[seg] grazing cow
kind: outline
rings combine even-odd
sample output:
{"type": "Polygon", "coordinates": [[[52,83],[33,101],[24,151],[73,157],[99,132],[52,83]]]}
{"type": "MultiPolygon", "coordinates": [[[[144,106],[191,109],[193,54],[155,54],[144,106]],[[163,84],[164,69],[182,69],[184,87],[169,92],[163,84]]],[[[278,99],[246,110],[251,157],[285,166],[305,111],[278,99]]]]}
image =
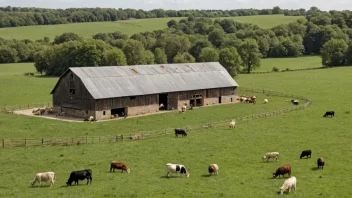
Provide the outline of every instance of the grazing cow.
{"type": "Polygon", "coordinates": [[[299,101],[297,100],[292,99],[291,102],[292,104],[297,105],[299,104],[299,101]]]}
{"type": "Polygon", "coordinates": [[[90,116],[88,120],[90,122],[95,121],[94,117],[92,116],[90,116]]]}
{"type": "Polygon", "coordinates": [[[279,157],[279,152],[268,152],[270,153],[266,153],[266,155],[262,157],[263,160],[267,160],[268,163],[271,158],[273,159],[276,159],[276,162],[279,157]]]}
{"type": "Polygon", "coordinates": [[[177,173],[180,177],[180,174],[185,174],[188,179],[190,175],[189,173],[184,166],[185,165],[175,164],[168,163],[167,165],[166,163],[166,167],[167,177],[169,177],[169,174],[172,173],[177,173]]]}
{"type": "Polygon", "coordinates": [[[113,172],[111,171],[115,172],[115,169],[120,169],[122,170],[121,173],[124,171],[127,171],[125,172],[130,173],[130,168],[128,168],[126,164],[124,162],[120,162],[112,161],[110,167],[110,172],[113,172]]]}
{"type": "Polygon", "coordinates": [[[55,173],[53,172],[44,172],[42,173],[37,173],[33,181],[31,181],[31,185],[34,185],[38,181],[41,186],[41,182],[48,182],[52,183],[50,185],[51,187],[54,183],[56,179],[55,173]]]}
{"type": "Polygon", "coordinates": [[[235,128],[235,120],[232,120],[229,125],[230,128],[235,128]]]}
{"type": "Polygon", "coordinates": [[[71,186],[71,185],[74,180],[76,186],[77,184],[78,186],[78,181],[81,180],[87,179],[87,185],[92,182],[92,170],[90,169],[84,169],[86,170],[72,171],[68,180],[66,183],[66,184],[71,186]]]}
{"type": "Polygon", "coordinates": [[[283,178],[286,173],[290,176],[291,174],[291,168],[290,164],[286,164],[286,165],[281,166],[276,169],[276,172],[273,173],[273,177],[276,178],[278,175],[280,178],[280,175],[283,175],[283,178]]]}
{"type": "Polygon", "coordinates": [[[185,105],[183,106],[182,106],[181,110],[182,112],[186,112],[187,106],[185,105]]]}
{"type": "Polygon", "coordinates": [[[178,135],[182,135],[182,137],[185,136],[187,136],[187,134],[185,130],[183,129],[178,128],[176,129],[175,130],[175,134],[178,138],[178,135]]]}
{"type": "Polygon", "coordinates": [[[334,113],[336,112],[333,111],[327,111],[324,115],[323,117],[328,117],[326,116],[334,117],[334,113]]]}
{"type": "Polygon", "coordinates": [[[210,175],[210,176],[214,174],[217,174],[218,176],[219,168],[217,164],[211,164],[210,166],[209,164],[208,171],[210,175]]]}
{"type": "Polygon", "coordinates": [[[312,151],[310,150],[306,150],[302,151],[302,152],[300,156],[300,160],[301,159],[306,156],[307,156],[307,160],[309,156],[310,157],[311,157],[312,151]]]}
{"type": "Polygon", "coordinates": [[[321,167],[323,169],[325,162],[324,158],[318,158],[317,163],[318,169],[321,167]]]}
{"type": "Polygon", "coordinates": [[[162,102],[159,106],[159,110],[165,110],[165,107],[163,103],[162,102]]]}
{"type": "Polygon", "coordinates": [[[264,99],[264,102],[265,104],[268,103],[268,99],[264,99]]]}
{"type": "Polygon", "coordinates": [[[295,177],[293,176],[288,179],[286,179],[283,185],[280,189],[280,194],[282,194],[286,191],[288,190],[288,193],[290,193],[291,189],[294,188],[294,193],[296,193],[296,183],[297,181],[295,177]]]}

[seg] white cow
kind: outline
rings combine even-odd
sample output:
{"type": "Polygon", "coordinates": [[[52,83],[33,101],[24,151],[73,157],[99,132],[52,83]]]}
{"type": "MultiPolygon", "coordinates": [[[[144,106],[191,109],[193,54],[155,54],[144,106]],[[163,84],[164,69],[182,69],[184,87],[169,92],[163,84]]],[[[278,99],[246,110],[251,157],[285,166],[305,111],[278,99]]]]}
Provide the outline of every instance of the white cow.
{"type": "Polygon", "coordinates": [[[269,161],[272,157],[272,159],[276,159],[276,162],[279,157],[279,152],[267,152],[269,153],[265,153],[267,154],[261,158],[264,160],[265,160],[269,161]]]}
{"type": "Polygon", "coordinates": [[[268,99],[264,99],[264,102],[265,104],[268,103],[268,99]]]}
{"type": "Polygon", "coordinates": [[[295,177],[293,176],[292,176],[288,179],[286,179],[283,185],[280,189],[280,194],[282,194],[286,191],[288,190],[289,194],[291,190],[293,187],[294,189],[294,193],[296,193],[296,183],[297,181],[295,177]]]}
{"type": "Polygon", "coordinates": [[[93,116],[90,116],[88,120],[90,122],[91,122],[95,120],[93,116]]]}
{"type": "Polygon", "coordinates": [[[190,176],[189,172],[188,172],[184,166],[185,165],[175,164],[168,163],[167,165],[166,163],[166,167],[167,177],[169,177],[169,174],[172,173],[177,173],[178,175],[181,174],[185,174],[187,178],[190,176]]]}
{"type": "Polygon", "coordinates": [[[235,120],[232,120],[229,125],[230,128],[235,128],[235,120]]]}
{"type": "Polygon", "coordinates": [[[38,181],[41,186],[41,182],[51,182],[51,183],[50,187],[51,186],[53,185],[56,179],[55,173],[53,172],[45,172],[41,173],[37,173],[33,181],[31,181],[32,186],[33,185],[38,181]]]}
{"type": "Polygon", "coordinates": [[[187,106],[185,105],[183,106],[182,107],[182,112],[186,112],[187,106]]]}

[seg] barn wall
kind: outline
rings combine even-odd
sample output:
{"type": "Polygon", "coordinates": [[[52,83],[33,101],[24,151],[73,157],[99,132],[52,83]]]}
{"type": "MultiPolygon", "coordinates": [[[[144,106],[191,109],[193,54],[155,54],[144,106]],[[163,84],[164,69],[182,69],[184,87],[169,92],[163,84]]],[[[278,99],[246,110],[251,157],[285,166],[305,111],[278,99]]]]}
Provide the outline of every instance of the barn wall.
{"type": "Polygon", "coordinates": [[[65,112],[69,115],[75,117],[84,117],[94,115],[94,100],[93,98],[85,87],[80,79],[75,74],[70,71],[68,71],[65,75],[61,77],[57,86],[53,94],[53,107],[58,113],[65,112]],[[71,88],[74,88],[75,92],[74,94],[70,93],[70,85],[71,77],[74,83],[71,88]],[[87,109],[88,115],[86,112],[87,109]]]}
{"type": "Polygon", "coordinates": [[[129,116],[140,115],[149,113],[153,113],[159,111],[158,99],[158,95],[154,94],[155,95],[147,95],[131,97],[126,97],[107,99],[96,100],[95,104],[96,110],[96,120],[110,119],[111,117],[111,109],[123,108],[127,108],[127,115],[129,116]]]}
{"type": "Polygon", "coordinates": [[[176,92],[171,92],[173,93],[168,93],[168,104],[167,109],[170,110],[174,110],[178,109],[178,94],[180,93],[176,92]]]}
{"type": "Polygon", "coordinates": [[[230,87],[228,88],[222,88],[210,89],[206,90],[206,96],[204,100],[204,106],[208,106],[216,104],[219,104],[219,97],[221,97],[221,104],[235,102],[236,98],[236,88],[234,87],[230,87]]]}

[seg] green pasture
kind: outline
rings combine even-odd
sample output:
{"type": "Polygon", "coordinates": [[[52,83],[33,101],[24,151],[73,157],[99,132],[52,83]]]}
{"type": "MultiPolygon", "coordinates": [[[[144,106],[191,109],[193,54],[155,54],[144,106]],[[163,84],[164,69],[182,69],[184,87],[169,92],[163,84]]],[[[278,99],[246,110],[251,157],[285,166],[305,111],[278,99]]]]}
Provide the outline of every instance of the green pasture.
{"type": "MultiPolygon", "coordinates": [[[[26,26],[21,27],[9,28],[0,28],[0,38],[9,39],[29,39],[34,40],[43,39],[44,37],[48,37],[52,40],[56,37],[54,36],[60,35],[66,32],[72,32],[76,33],[81,36],[86,38],[90,38],[94,35],[98,33],[103,33],[119,31],[126,34],[131,35],[135,33],[150,31],[167,28],[167,22],[173,19],[178,20],[183,18],[154,18],[152,19],[137,19],[124,21],[108,22],[77,23],[57,25],[26,26]]],[[[234,17],[230,17],[239,22],[256,24],[263,28],[270,28],[282,24],[291,22],[296,20],[300,17],[295,17],[280,15],[265,15],[261,16],[254,16],[234,17]]]]}
{"type": "MultiPolygon", "coordinates": [[[[285,179],[273,179],[272,174],[278,166],[289,163],[292,167],[292,175],[297,178],[297,193],[293,197],[350,197],[350,192],[345,188],[352,184],[348,173],[352,159],[350,142],[351,136],[350,130],[352,126],[351,120],[352,103],[336,101],[336,98],[347,98],[352,95],[348,87],[352,75],[351,68],[341,67],[330,69],[250,75],[238,75],[235,79],[240,86],[302,95],[313,100],[312,105],[306,109],[282,115],[237,124],[235,129],[230,129],[226,126],[198,131],[189,131],[189,136],[176,138],[172,134],[149,139],[108,144],[96,144],[73,146],[36,147],[20,148],[0,148],[0,154],[2,158],[2,173],[0,197],[46,197],[50,193],[50,197],[275,197],[285,179]],[[89,168],[93,171],[92,185],[85,186],[86,181],[81,181],[79,186],[66,187],[65,184],[71,171],[89,168]],[[58,179],[53,187],[31,187],[28,181],[33,180],[36,172],[55,171],[58,179]],[[165,166],[168,162],[184,164],[190,173],[190,178],[166,178],[165,166]],[[125,161],[131,169],[131,173],[109,173],[109,164],[111,160],[125,161]],[[280,159],[276,162],[264,163],[260,158],[269,151],[280,151],[280,159]],[[207,168],[210,163],[218,163],[220,171],[218,176],[207,177],[207,168]],[[299,159],[300,151],[312,148],[312,159],[299,159]],[[324,170],[316,170],[316,161],[318,157],[324,157],[326,161],[324,170]],[[332,118],[322,118],[323,114],[329,110],[334,110],[336,116],[332,118]]],[[[238,104],[224,105],[195,109],[184,114],[170,113],[105,122],[89,123],[73,123],[0,113],[0,138],[17,137],[63,137],[67,136],[116,134],[122,132],[186,126],[232,119],[234,117],[286,108],[293,106],[285,98],[255,94],[259,97],[257,104],[238,104]],[[269,104],[261,104],[264,98],[269,100],[269,104]]],[[[18,100],[24,104],[28,101],[34,101],[36,96],[49,98],[46,91],[40,92],[34,87],[44,84],[49,91],[57,80],[36,77],[16,76],[15,71],[8,71],[11,75],[1,76],[9,79],[28,90],[26,96],[15,95],[12,100],[18,100]],[[29,82],[33,83],[32,87],[25,85],[29,82]]],[[[16,94],[5,88],[1,95],[16,94]]],[[[1,87],[12,87],[9,82],[1,87]]]]}
{"type": "Polygon", "coordinates": [[[291,70],[298,69],[314,68],[321,67],[322,65],[322,60],[320,56],[302,56],[304,57],[292,58],[270,58],[262,59],[260,68],[257,69],[252,72],[268,72],[272,71],[273,67],[277,67],[280,71],[282,70],[286,70],[287,68],[291,70]]]}

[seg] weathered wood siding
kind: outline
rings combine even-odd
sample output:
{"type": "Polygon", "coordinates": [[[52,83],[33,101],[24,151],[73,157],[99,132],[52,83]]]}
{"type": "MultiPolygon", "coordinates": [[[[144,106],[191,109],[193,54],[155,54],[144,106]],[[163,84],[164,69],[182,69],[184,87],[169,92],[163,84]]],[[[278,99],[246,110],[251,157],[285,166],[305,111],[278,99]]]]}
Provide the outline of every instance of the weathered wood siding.
{"type": "Polygon", "coordinates": [[[85,87],[82,82],[75,74],[70,71],[69,71],[61,78],[53,94],[53,106],[65,108],[70,108],[80,110],[94,110],[94,100],[93,98],[85,87]],[[73,86],[75,90],[75,94],[70,94],[70,85],[71,77],[73,80],[73,86]]]}
{"type": "Polygon", "coordinates": [[[113,98],[105,99],[100,99],[95,101],[95,110],[98,111],[114,109],[128,107],[146,106],[149,105],[158,104],[158,95],[145,95],[141,96],[129,97],[113,98]]]}

